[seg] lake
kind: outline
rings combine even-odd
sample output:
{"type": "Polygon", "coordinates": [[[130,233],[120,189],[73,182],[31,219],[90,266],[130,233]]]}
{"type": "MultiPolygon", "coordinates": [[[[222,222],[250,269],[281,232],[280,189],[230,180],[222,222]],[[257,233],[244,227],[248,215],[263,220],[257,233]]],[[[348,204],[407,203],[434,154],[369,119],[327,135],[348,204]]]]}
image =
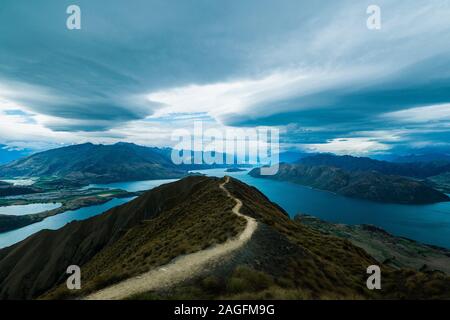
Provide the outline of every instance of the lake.
{"type": "MultiPolygon", "coordinates": [[[[351,224],[372,224],[380,227],[397,236],[402,236],[422,242],[450,248],[450,202],[427,205],[403,205],[379,203],[345,197],[328,192],[314,189],[289,182],[275,181],[267,179],[256,178],[249,176],[247,171],[239,172],[225,173],[224,169],[210,169],[193,171],[212,176],[222,177],[227,174],[257,188],[275,202],[285,209],[292,217],[299,213],[310,214],[329,222],[351,224]]],[[[42,229],[58,229],[73,220],[82,220],[101,213],[113,207],[131,200],[127,199],[115,199],[103,205],[83,208],[47,218],[41,222],[13,231],[0,234],[0,248],[17,242],[42,229]]],[[[95,185],[89,187],[117,188],[129,191],[136,191],[147,190],[175,180],[171,179],[168,180],[154,180],[95,185]]]]}
{"type": "Polygon", "coordinates": [[[122,182],[106,184],[91,184],[84,188],[103,188],[120,189],[125,190],[130,192],[134,192],[153,189],[155,187],[168,183],[173,182],[179,179],[161,179],[159,180],[146,180],[140,181],[122,182]]]}
{"type": "Polygon", "coordinates": [[[24,215],[38,213],[46,211],[55,209],[60,207],[63,205],[60,203],[33,203],[35,204],[19,205],[15,205],[3,207],[0,207],[0,214],[9,215],[24,215]]]}
{"type": "Polygon", "coordinates": [[[57,230],[73,220],[84,220],[102,213],[116,206],[126,203],[134,198],[130,198],[113,199],[103,204],[81,208],[77,210],[69,211],[49,217],[39,222],[18,229],[3,233],[0,233],[0,248],[6,247],[18,242],[39,231],[45,229],[57,230]]]}

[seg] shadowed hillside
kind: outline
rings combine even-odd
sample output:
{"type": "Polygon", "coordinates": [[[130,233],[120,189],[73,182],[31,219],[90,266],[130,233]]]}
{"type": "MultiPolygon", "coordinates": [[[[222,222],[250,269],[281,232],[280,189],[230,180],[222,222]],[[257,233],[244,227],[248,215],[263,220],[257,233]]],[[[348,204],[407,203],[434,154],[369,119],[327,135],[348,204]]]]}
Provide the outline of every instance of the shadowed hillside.
{"type": "Polygon", "coordinates": [[[15,186],[12,184],[6,182],[0,181],[0,197],[12,196],[19,195],[35,193],[41,192],[41,190],[37,188],[33,187],[23,186],[15,186]]]}

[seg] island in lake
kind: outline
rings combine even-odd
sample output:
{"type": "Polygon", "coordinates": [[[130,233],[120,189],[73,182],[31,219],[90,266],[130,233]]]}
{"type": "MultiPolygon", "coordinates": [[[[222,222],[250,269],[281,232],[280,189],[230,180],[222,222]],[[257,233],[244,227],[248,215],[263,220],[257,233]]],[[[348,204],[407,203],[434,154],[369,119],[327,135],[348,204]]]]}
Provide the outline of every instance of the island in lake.
{"type": "Polygon", "coordinates": [[[243,172],[248,170],[236,167],[231,167],[233,168],[228,168],[224,171],[229,173],[236,172],[243,172]]]}

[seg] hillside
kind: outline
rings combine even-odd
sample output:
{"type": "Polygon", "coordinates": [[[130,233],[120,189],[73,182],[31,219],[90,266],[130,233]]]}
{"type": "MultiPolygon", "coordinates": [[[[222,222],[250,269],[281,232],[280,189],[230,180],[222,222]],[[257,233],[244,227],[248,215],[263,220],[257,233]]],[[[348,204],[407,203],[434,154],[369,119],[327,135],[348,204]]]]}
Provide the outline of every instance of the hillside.
{"type": "Polygon", "coordinates": [[[23,186],[16,186],[12,184],[2,181],[0,181],[0,197],[11,196],[27,194],[37,193],[43,191],[35,187],[23,186]]]}
{"type": "Polygon", "coordinates": [[[343,169],[349,171],[376,171],[383,174],[390,175],[394,175],[419,178],[424,178],[436,175],[445,172],[450,171],[450,162],[441,161],[427,162],[410,162],[398,163],[376,160],[365,157],[355,157],[347,155],[340,156],[329,154],[319,154],[307,157],[306,157],[298,161],[299,164],[314,166],[329,166],[343,169]]]}
{"type": "Polygon", "coordinates": [[[193,250],[199,250],[214,243],[220,242],[237,233],[243,223],[232,214],[224,215],[234,205],[220,189],[212,187],[217,184],[217,180],[200,177],[189,177],[177,182],[161,186],[122,206],[114,208],[106,213],[84,221],[73,222],[56,231],[44,230],[13,246],[0,250],[0,298],[31,298],[42,294],[64,278],[67,266],[73,264],[83,266],[83,278],[87,289],[104,285],[112,281],[142,272],[154,265],[166,263],[177,256],[193,250]],[[203,212],[209,212],[206,217],[203,212]]]}
{"type": "Polygon", "coordinates": [[[42,231],[15,245],[0,251],[0,298],[6,299],[21,298],[44,298],[49,299],[81,297],[111,285],[158,268],[170,271],[170,263],[194,253],[201,256],[209,250],[241,235],[248,222],[234,213],[235,209],[244,215],[257,221],[258,226],[247,243],[193,277],[182,280],[160,290],[144,292],[134,295],[133,299],[178,298],[284,298],[288,299],[301,298],[435,298],[450,297],[450,279],[441,273],[399,270],[383,265],[383,292],[369,291],[365,285],[367,265],[380,264],[363,250],[353,245],[349,241],[325,235],[289,218],[285,212],[256,189],[231,178],[222,189],[225,179],[211,178],[197,176],[187,178],[153,189],[129,203],[87,220],[72,223],[56,231],[42,231]],[[65,269],[73,263],[82,267],[82,291],[68,291],[64,284],[66,278],[65,269]],[[238,210],[236,201],[241,203],[238,210]]]}
{"type": "Polygon", "coordinates": [[[380,262],[387,264],[396,268],[406,268],[418,270],[438,270],[450,275],[450,250],[434,246],[424,244],[407,238],[395,236],[382,229],[372,225],[356,225],[336,224],[324,221],[309,215],[296,215],[295,220],[314,229],[326,234],[346,239],[355,245],[362,248],[375,258],[380,262]]]}
{"type": "Polygon", "coordinates": [[[177,178],[187,174],[185,170],[176,167],[163,149],[144,147],[128,143],[119,143],[112,145],[95,145],[87,142],[86,144],[76,145],[50,150],[26,157],[0,167],[0,176],[7,177],[42,177],[53,176],[84,183],[106,183],[123,181],[154,179],[177,178]]]}
{"type": "Polygon", "coordinates": [[[380,202],[411,204],[419,204],[432,203],[450,200],[448,196],[420,182],[396,176],[383,175],[377,172],[364,172],[362,171],[350,172],[337,168],[323,165],[317,166],[312,166],[300,164],[281,164],[277,175],[267,176],[261,176],[259,167],[254,169],[248,173],[253,177],[288,181],[308,186],[319,189],[333,192],[345,196],[380,202]]]}

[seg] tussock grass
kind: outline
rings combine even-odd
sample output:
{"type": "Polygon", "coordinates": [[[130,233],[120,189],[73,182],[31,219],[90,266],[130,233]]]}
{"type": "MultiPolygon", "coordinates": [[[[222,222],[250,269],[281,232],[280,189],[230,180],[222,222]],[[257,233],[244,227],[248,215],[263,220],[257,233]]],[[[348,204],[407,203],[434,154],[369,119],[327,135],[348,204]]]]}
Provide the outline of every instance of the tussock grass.
{"type": "Polygon", "coordinates": [[[166,292],[149,293],[132,297],[136,299],[282,299],[321,299],[330,300],[349,299],[353,300],[366,299],[450,299],[450,277],[438,272],[419,272],[411,270],[397,270],[378,262],[365,251],[347,240],[324,234],[304,225],[298,220],[291,220],[285,212],[275,204],[271,203],[264,195],[236,180],[227,187],[233,195],[242,200],[244,205],[241,211],[245,214],[253,217],[283,238],[285,242],[273,241],[255,256],[269,255],[265,262],[257,265],[250,259],[246,265],[238,265],[228,274],[222,273],[206,276],[191,283],[183,285],[166,292]],[[367,275],[366,270],[368,266],[374,264],[382,266],[382,290],[368,290],[366,286],[367,275]],[[282,246],[292,246],[292,250],[278,250],[282,246]]]}
{"type": "MultiPolygon", "coordinates": [[[[232,213],[232,207],[236,204],[219,187],[219,180],[211,180],[193,193],[188,200],[158,214],[150,219],[142,221],[128,230],[124,230],[124,235],[114,243],[103,250],[90,261],[82,267],[83,285],[81,290],[76,293],[81,296],[113,284],[123,279],[144,273],[153,268],[163,265],[180,256],[202,250],[214,245],[222,243],[228,239],[238,235],[245,227],[246,221],[232,213]]],[[[63,284],[53,292],[49,293],[45,298],[60,298],[65,296],[67,290],[63,284]]]]}
{"type": "MultiPolygon", "coordinates": [[[[194,280],[160,292],[149,292],[130,297],[132,299],[356,299],[433,299],[450,298],[450,278],[440,273],[420,272],[409,270],[397,270],[382,264],[382,290],[368,290],[366,286],[366,270],[369,265],[381,265],[365,251],[347,240],[327,235],[304,225],[299,221],[291,220],[281,208],[271,202],[260,192],[232,178],[226,188],[244,203],[241,212],[258,220],[262,237],[257,238],[258,230],[247,247],[249,259],[232,264],[227,272],[212,272],[194,280]]],[[[237,217],[230,211],[235,203],[219,190],[217,180],[212,180],[193,193],[188,200],[168,210],[125,231],[124,235],[112,245],[103,250],[83,267],[84,293],[95,290],[128,276],[136,275],[163,264],[180,255],[200,250],[224,241],[242,231],[246,221],[237,217]]]]}

